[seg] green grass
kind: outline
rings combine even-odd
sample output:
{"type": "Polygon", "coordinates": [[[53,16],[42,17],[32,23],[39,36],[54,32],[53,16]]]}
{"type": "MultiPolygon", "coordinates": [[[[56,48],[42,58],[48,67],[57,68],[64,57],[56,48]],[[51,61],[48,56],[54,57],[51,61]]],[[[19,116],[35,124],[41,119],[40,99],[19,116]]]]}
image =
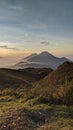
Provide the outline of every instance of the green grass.
{"type": "Polygon", "coordinates": [[[49,98],[44,96],[36,96],[36,97],[31,94],[31,89],[30,89],[23,87],[19,87],[16,89],[12,88],[8,88],[1,90],[0,91],[0,130],[6,130],[10,129],[11,130],[26,130],[30,129],[35,130],[72,130],[73,128],[73,106],[71,105],[68,106],[63,104],[59,105],[55,104],[51,104],[49,98]]]}

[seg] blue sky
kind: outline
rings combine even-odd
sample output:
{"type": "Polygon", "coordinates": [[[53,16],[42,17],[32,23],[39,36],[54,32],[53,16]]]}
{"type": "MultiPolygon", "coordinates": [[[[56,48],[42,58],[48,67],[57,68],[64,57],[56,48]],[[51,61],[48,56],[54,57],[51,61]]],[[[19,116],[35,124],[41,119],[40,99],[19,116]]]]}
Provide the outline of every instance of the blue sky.
{"type": "Polygon", "coordinates": [[[63,56],[63,55],[73,59],[73,0],[0,0],[0,55],[19,54],[23,54],[31,52],[31,53],[36,52],[45,51],[45,50],[50,52],[56,55],[63,56]]]}

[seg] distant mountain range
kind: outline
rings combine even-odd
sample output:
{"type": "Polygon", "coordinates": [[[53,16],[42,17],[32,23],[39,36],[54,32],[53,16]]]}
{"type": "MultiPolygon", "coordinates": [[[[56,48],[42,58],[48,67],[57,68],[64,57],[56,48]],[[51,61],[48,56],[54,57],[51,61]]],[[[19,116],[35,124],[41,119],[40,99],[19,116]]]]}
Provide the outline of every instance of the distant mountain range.
{"type": "Polygon", "coordinates": [[[53,55],[48,52],[45,51],[39,54],[35,54],[37,53],[32,54],[25,58],[24,58],[19,62],[12,67],[16,69],[23,68],[21,69],[26,68],[49,68],[56,69],[58,66],[67,61],[71,61],[70,60],[64,57],[60,58],[53,55]]]}

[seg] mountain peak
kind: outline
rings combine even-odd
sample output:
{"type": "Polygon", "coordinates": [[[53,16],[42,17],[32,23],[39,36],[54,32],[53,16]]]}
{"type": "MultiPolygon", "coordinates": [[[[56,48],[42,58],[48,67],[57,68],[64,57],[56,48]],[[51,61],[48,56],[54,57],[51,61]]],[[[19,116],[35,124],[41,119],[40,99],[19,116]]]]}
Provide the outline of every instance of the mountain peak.
{"type": "Polygon", "coordinates": [[[39,54],[41,55],[48,56],[52,56],[52,54],[46,51],[44,51],[39,54]]]}

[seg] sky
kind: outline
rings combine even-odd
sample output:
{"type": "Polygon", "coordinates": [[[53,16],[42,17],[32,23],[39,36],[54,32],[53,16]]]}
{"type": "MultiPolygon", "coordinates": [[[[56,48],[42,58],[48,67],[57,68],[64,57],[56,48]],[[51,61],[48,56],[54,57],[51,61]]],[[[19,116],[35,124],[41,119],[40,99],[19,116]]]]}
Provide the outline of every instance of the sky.
{"type": "Polygon", "coordinates": [[[22,58],[20,57],[25,56],[31,53],[37,52],[38,53],[43,51],[47,51],[57,56],[65,56],[73,60],[73,0],[0,0],[0,57],[7,57],[11,56],[12,58],[15,57],[22,58]]]}

